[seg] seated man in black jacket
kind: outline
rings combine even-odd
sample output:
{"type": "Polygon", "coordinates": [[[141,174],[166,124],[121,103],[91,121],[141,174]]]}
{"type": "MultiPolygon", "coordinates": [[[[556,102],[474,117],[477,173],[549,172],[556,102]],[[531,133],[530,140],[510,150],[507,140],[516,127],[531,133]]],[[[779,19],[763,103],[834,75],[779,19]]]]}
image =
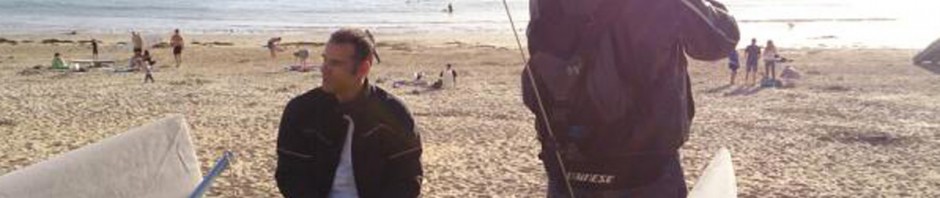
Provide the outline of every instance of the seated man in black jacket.
{"type": "Polygon", "coordinates": [[[278,162],[275,176],[280,192],[286,197],[417,197],[420,192],[422,169],[420,161],[421,149],[420,137],[414,130],[414,122],[408,110],[400,100],[381,89],[369,84],[367,77],[375,56],[374,42],[367,32],[356,29],[343,29],[333,33],[323,53],[322,86],[294,98],[286,105],[280,125],[277,143],[278,162]]]}

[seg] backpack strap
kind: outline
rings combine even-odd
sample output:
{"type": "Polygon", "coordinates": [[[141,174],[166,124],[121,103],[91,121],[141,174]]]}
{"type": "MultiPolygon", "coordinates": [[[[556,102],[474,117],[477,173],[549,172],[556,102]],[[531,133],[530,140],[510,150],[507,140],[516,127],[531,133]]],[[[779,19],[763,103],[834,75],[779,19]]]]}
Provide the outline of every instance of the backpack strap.
{"type": "MultiPolygon", "coordinates": [[[[533,28],[538,31],[536,37],[546,37],[543,42],[556,42],[549,44],[533,43],[533,54],[530,61],[533,69],[540,79],[539,83],[547,87],[551,102],[549,119],[553,124],[554,131],[568,131],[569,119],[574,106],[573,94],[582,91],[586,82],[591,60],[603,36],[608,36],[612,25],[624,14],[625,8],[631,0],[555,0],[555,2],[540,2],[544,3],[559,3],[554,5],[559,6],[558,14],[563,16],[547,18],[546,13],[533,12],[544,17],[540,20],[551,20],[562,19],[562,22],[538,23],[544,27],[533,28]]],[[[560,137],[559,141],[565,141],[564,138],[560,137]]]]}

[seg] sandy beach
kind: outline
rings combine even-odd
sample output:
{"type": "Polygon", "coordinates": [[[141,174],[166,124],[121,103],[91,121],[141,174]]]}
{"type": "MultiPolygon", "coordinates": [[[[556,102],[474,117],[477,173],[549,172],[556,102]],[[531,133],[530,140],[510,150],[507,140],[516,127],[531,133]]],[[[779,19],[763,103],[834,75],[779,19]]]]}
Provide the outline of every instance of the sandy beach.
{"type": "MultiPolygon", "coordinates": [[[[940,103],[940,68],[912,66],[910,59],[917,50],[899,49],[801,49],[781,49],[782,55],[797,61],[788,63],[803,72],[804,78],[791,88],[763,88],[741,85],[743,74],[739,75],[739,85],[728,85],[729,72],[725,61],[711,62],[692,61],[689,67],[697,111],[690,140],[681,150],[686,179],[691,187],[714,152],[723,146],[731,149],[740,197],[940,197],[940,103]]],[[[102,39],[102,57],[115,59],[123,67],[131,55],[129,47],[118,45],[127,35],[57,35],[1,36],[18,44],[0,43],[0,175],[80,147],[174,113],[185,115],[191,126],[193,138],[204,173],[224,150],[234,151],[237,156],[230,169],[223,173],[209,194],[214,197],[280,197],[273,176],[276,161],[275,144],[280,114],[288,100],[319,85],[319,73],[286,72],[281,68],[294,62],[290,53],[302,46],[312,50],[314,64],[319,64],[318,54],[327,35],[301,35],[285,37],[285,42],[310,42],[299,46],[289,46],[273,64],[263,46],[264,36],[188,35],[182,68],[173,67],[169,48],[152,50],[157,60],[156,83],[143,84],[144,73],[115,73],[96,68],[88,72],[74,73],[31,69],[38,64],[48,68],[53,52],[61,52],[66,59],[90,59],[90,45],[74,43],[43,44],[44,39],[85,40],[91,37],[102,39]]],[[[484,38],[446,37],[420,41],[407,35],[379,35],[379,52],[383,62],[372,70],[371,81],[403,99],[414,116],[423,141],[425,178],[422,193],[425,197],[543,197],[546,184],[533,125],[534,116],[522,105],[519,76],[523,69],[520,55],[509,36],[490,42],[484,38]],[[426,72],[435,78],[448,62],[460,73],[457,88],[416,94],[413,87],[393,88],[391,81],[412,79],[414,72],[426,72]]]]}

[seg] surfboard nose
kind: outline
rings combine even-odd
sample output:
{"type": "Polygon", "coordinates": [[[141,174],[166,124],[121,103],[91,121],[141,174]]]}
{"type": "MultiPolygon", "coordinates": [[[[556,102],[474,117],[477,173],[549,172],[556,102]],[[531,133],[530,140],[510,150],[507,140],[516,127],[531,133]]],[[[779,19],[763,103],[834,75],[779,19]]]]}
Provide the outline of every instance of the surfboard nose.
{"type": "Polygon", "coordinates": [[[143,197],[185,197],[194,189],[201,176],[199,165],[186,121],[181,115],[173,115],[96,142],[7,174],[0,177],[0,197],[143,197]]]}
{"type": "Polygon", "coordinates": [[[695,184],[688,197],[691,198],[737,198],[737,192],[736,181],[730,151],[725,148],[721,148],[716,153],[695,184]]]}

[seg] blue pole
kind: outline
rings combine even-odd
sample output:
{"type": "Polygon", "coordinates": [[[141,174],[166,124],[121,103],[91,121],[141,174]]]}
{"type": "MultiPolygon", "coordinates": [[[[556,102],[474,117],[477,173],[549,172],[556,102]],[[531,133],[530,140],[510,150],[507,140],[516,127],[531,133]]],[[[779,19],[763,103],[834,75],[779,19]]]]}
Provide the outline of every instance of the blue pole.
{"type": "Polygon", "coordinates": [[[213,167],[210,171],[208,175],[206,175],[193,192],[188,198],[201,198],[207,192],[215,178],[219,176],[223,170],[224,171],[228,167],[230,159],[233,154],[229,151],[225,151],[222,157],[217,160],[213,167]]]}

